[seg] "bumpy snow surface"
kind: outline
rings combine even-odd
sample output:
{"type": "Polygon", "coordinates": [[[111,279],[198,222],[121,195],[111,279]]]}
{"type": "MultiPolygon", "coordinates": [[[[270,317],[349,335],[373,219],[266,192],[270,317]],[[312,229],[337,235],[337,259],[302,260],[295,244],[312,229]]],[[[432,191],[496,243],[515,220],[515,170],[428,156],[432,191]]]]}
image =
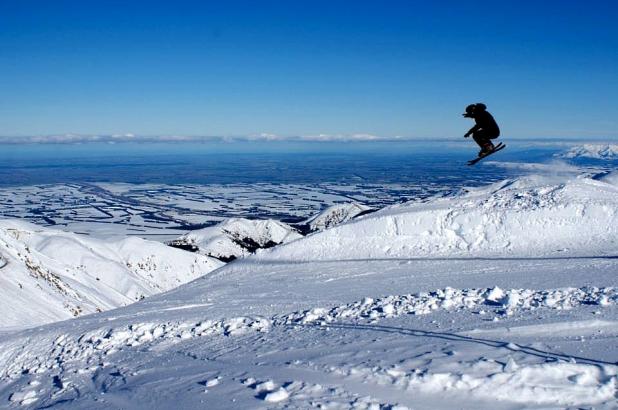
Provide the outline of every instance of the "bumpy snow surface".
{"type": "Polygon", "coordinates": [[[187,245],[196,247],[198,252],[205,255],[225,260],[247,256],[257,249],[270,247],[303,237],[287,224],[272,220],[252,220],[240,218],[231,218],[214,226],[190,232],[174,241],[174,244],[187,245]]]}
{"type": "Polygon", "coordinates": [[[607,160],[616,159],[618,158],[618,145],[614,144],[582,144],[584,145],[571,147],[567,152],[557,155],[564,158],[590,158],[607,160]]]}
{"type": "Polygon", "coordinates": [[[27,330],[0,334],[0,406],[23,408],[243,408],[423,409],[616,408],[618,387],[618,287],[618,255],[615,213],[618,208],[618,187],[602,180],[580,178],[559,180],[537,177],[505,182],[445,198],[393,207],[234,262],[186,285],[126,307],[27,330]]]}
{"type": "Polygon", "coordinates": [[[0,327],[25,327],[65,319],[84,314],[98,312],[129,304],[148,296],[172,289],[220,267],[222,263],[214,259],[177,250],[156,242],[133,238],[108,242],[70,233],[43,228],[21,221],[0,219],[0,327]]]}

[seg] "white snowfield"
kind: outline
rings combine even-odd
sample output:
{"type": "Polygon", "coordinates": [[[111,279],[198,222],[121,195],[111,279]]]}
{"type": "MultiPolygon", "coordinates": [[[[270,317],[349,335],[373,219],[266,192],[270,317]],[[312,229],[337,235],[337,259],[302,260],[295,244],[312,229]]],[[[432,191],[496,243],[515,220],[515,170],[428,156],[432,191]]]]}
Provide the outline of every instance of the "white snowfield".
{"type": "Polygon", "coordinates": [[[200,254],[222,259],[233,259],[247,256],[252,253],[251,247],[259,248],[272,246],[291,241],[303,237],[297,231],[287,224],[273,220],[252,220],[240,218],[230,218],[214,226],[196,230],[182,236],[173,242],[197,247],[200,254]]]}
{"type": "Polygon", "coordinates": [[[618,257],[615,213],[618,208],[618,186],[600,179],[531,177],[466,191],[457,196],[392,207],[233,262],[190,283],[122,308],[30,329],[0,334],[0,406],[11,408],[158,408],[261,409],[265,408],[420,409],[617,408],[618,387],[618,257]]]}
{"type": "Polygon", "coordinates": [[[569,180],[547,177],[531,176],[515,180],[508,180],[478,189],[469,189],[457,197],[439,198],[429,203],[405,204],[387,208],[284,247],[260,253],[260,259],[272,258],[278,260],[327,260],[426,257],[502,257],[525,256],[558,256],[567,252],[571,255],[614,255],[618,253],[618,188],[615,184],[586,178],[573,178],[569,180]]]}
{"type": "Polygon", "coordinates": [[[305,223],[309,227],[310,231],[321,231],[349,221],[361,214],[372,210],[372,208],[355,202],[350,203],[345,203],[333,205],[327,208],[314,217],[308,219],[305,223]]]}
{"type": "Polygon", "coordinates": [[[194,255],[154,242],[132,237],[119,241],[110,242],[40,227],[18,220],[0,220],[0,310],[0,329],[7,327],[26,327],[61,320],[131,304],[145,297],[171,289],[205,274],[221,266],[221,261],[199,255],[194,255]]]}
{"type": "Polygon", "coordinates": [[[610,160],[618,158],[618,144],[582,144],[584,145],[575,146],[563,153],[557,155],[563,158],[588,158],[610,160]]]}

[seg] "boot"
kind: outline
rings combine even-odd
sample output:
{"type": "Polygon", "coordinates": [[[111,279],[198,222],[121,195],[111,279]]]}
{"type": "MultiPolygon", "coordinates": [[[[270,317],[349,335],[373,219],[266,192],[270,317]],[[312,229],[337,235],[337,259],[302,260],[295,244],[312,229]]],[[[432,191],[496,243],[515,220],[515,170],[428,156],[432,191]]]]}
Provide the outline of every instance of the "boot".
{"type": "Polygon", "coordinates": [[[489,143],[484,145],[480,151],[479,152],[478,156],[481,157],[485,156],[492,152],[495,148],[495,146],[491,142],[489,143]]]}

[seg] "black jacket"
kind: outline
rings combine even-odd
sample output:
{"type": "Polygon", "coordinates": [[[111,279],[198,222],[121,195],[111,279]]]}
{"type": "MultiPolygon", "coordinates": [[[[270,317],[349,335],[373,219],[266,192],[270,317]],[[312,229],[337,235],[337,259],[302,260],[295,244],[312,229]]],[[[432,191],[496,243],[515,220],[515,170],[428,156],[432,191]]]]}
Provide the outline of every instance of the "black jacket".
{"type": "Polygon", "coordinates": [[[482,111],[474,115],[475,125],[470,131],[470,134],[481,130],[488,135],[495,137],[500,136],[500,130],[496,122],[493,117],[488,111],[482,111]]]}

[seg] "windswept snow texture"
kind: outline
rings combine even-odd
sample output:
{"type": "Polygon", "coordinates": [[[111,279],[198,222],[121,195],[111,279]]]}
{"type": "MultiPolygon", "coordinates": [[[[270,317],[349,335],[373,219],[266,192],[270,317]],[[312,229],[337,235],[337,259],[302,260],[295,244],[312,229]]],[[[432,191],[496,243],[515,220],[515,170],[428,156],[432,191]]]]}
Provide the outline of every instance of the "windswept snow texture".
{"type": "Polygon", "coordinates": [[[559,256],[567,252],[572,255],[615,255],[618,250],[618,186],[589,178],[562,179],[549,177],[530,176],[514,180],[508,180],[482,188],[465,190],[457,197],[438,198],[430,202],[408,203],[384,209],[359,220],[330,229],[319,235],[309,236],[306,240],[259,254],[261,258],[282,260],[323,260],[428,257],[486,257],[559,256]]]}
{"type": "Polygon", "coordinates": [[[372,208],[358,203],[345,203],[343,204],[337,204],[329,207],[315,216],[311,218],[305,223],[309,228],[310,231],[321,231],[346,222],[361,214],[366,213],[372,210],[372,208]]]}
{"type": "Polygon", "coordinates": [[[291,241],[303,237],[288,224],[272,220],[252,220],[241,218],[231,218],[215,226],[193,231],[169,243],[174,246],[192,247],[201,254],[227,261],[246,256],[254,252],[258,249],[269,248],[279,244],[291,241]]]}
{"type": "Polygon", "coordinates": [[[601,179],[529,177],[464,191],[455,196],[391,207],[236,261],[181,287],[115,310],[16,332],[0,333],[0,406],[15,408],[50,408],[107,409],[111,408],[374,409],[461,409],[580,408],[615,409],[618,405],[618,319],[616,202],[618,187],[601,179]]]}
{"type": "Polygon", "coordinates": [[[585,144],[573,147],[566,152],[561,154],[556,155],[565,158],[587,158],[607,160],[611,160],[618,159],[618,145],[614,144],[585,144]]]}
{"type": "Polygon", "coordinates": [[[129,304],[151,295],[172,289],[222,266],[221,262],[214,259],[173,249],[162,244],[133,237],[119,241],[107,242],[65,232],[43,228],[17,220],[0,220],[0,327],[26,327],[110,309],[129,304]]]}

